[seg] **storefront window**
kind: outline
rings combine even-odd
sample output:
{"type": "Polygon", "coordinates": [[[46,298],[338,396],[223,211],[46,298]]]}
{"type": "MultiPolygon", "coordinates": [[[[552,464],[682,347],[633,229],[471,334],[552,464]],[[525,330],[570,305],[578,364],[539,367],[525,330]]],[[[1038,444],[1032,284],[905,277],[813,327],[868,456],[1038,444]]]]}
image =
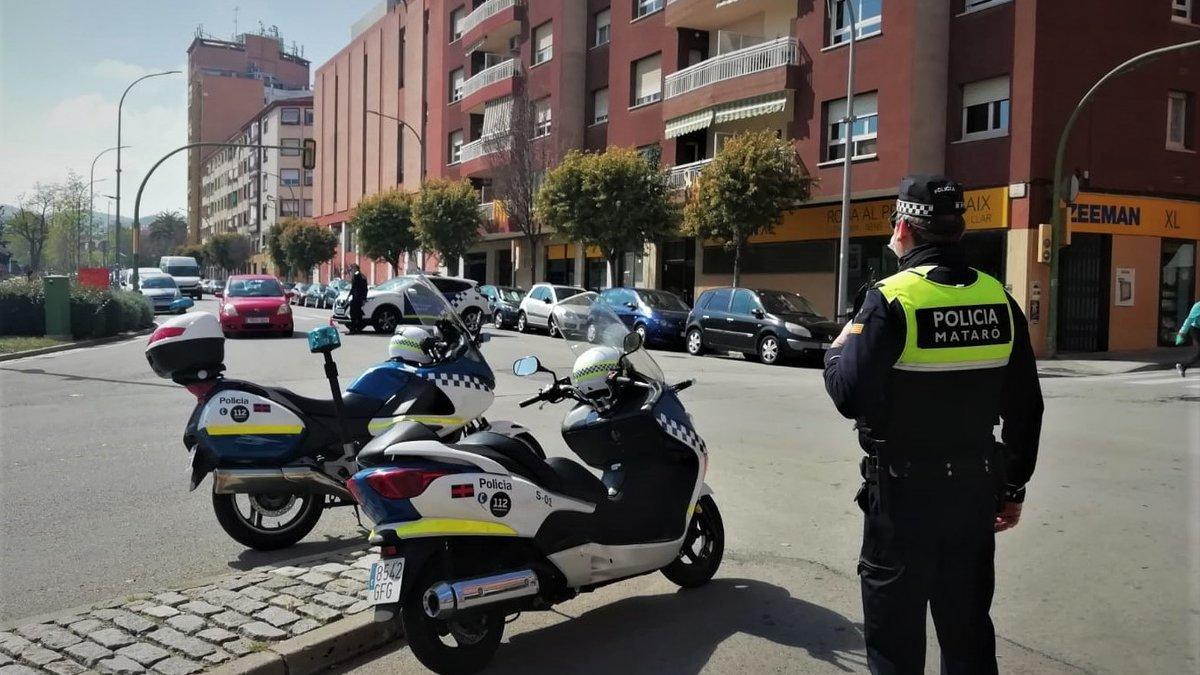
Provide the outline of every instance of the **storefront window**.
{"type": "Polygon", "coordinates": [[[1158,342],[1161,346],[1173,345],[1175,336],[1195,300],[1194,283],[1195,242],[1179,240],[1162,239],[1159,304],[1160,308],[1159,319],[1158,342]]]}
{"type": "Polygon", "coordinates": [[[633,288],[640,287],[643,282],[643,254],[640,252],[627,252],[623,255],[620,273],[620,285],[627,288],[633,288]]]}
{"type": "Polygon", "coordinates": [[[586,259],[586,274],[585,287],[589,290],[599,291],[603,289],[607,286],[607,261],[602,258],[589,258],[586,259]]]}

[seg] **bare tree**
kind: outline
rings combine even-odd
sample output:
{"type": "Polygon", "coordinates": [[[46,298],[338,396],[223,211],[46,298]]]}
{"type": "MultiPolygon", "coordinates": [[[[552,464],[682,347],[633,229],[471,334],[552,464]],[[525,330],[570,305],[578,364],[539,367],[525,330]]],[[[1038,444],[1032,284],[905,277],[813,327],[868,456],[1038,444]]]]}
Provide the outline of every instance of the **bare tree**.
{"type": "Polygon", "coordinates": [[[538,241],[542,231],[542,225],[535,217],[535,198],[546,168],[552,160],[549,139],[539,142],[534,107],[529,97],[524,76],[516,81],[509,111],[507,128],[495,133],[489,133],[485,112],[484,144],[492,159],[494,198],[500,202],[511,227],[522,234],[530,251],[530,283],[536,283],[538,241]]]}
{"type": "Polygon", "coordinates": [[[26,243],[29,257],[29,269],[35,272],[41,269],[43,252],[50,233],[50,222],[57,200],[56,186],[37,183],[32,193],[21,194],[18,213],[9,224],[8,229],[26,243]]]}

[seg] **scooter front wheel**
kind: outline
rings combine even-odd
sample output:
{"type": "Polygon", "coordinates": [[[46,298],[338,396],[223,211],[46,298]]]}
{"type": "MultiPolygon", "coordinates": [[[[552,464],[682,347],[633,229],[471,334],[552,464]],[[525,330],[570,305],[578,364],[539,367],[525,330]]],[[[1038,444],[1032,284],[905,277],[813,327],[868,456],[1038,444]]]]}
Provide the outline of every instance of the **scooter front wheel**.
{"type": "Polygon", "coordinates": [[[705,584],[714,576],[722,561],[724,545],[723,521],[715,503],[711,496],[705,495],[699,500],[689,525],[679,557],[661,571],[672,582],[684,588],[694,588],[705,584]]]}
{"type": "Polygon", "coordinates": [[[401,600],[401,617],[405,638],[413,654],[424,666],[437,673],[472,673],[480,671],[489,664],[501,641],[505,624],[504,615],[496,612],[473,611],[451,620],[432,619],[425,611],[424,598],[426,590],[443,579],[436,578],[437,565],[428,565],[401,600]]]}
{"type": "Polygon", "coordinates": [[[224,494],[213,493],[212,498],[214,512],[221,526],[231,538],[248,547],[257,550],[276,550],[291,546],[309,534],[317,523],[323,511],[325,496],[320,494],[305,494],[301,495],[276,493],[224,494]]]}

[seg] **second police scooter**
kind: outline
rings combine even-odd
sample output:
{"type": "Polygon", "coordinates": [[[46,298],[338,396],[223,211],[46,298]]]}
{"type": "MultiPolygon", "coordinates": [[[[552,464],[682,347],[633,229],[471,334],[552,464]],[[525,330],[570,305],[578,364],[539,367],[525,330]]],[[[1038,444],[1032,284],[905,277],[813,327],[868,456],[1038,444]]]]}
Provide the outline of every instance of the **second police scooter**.
{"type": "Polygon", "coordinates": [[[471,672],[485,667],[498,647],[507,616],[523,611],[541,610],[604,585],[658,570],[682,588],[709,582],[721,563],[724,544],[723,522],[705,478],[709,455],[677,395],[692,382],[669,385],[638,337],[590,292],[561,302],[554,310],[558,325],[580,329],[563,334],[575,357],[571,375],[560,379],[531,355],[513,363],[516,376],[550,373],[553,382],[519,405],[573,401],[561,430],[569,449],[603,475],[599,478],[579,463],[563,457],[540,458],[524,444],[498,434],[478,433],[467,443],[451,443],[414,424],[397,425],[368,444],[357,457],[361,469],[347,484],[375,526],[370,540],[381,547],[381,559],[373,565],[366,587],[378,621],[400,620],[412,652],[424,665],[437,672],[471,672]]]}

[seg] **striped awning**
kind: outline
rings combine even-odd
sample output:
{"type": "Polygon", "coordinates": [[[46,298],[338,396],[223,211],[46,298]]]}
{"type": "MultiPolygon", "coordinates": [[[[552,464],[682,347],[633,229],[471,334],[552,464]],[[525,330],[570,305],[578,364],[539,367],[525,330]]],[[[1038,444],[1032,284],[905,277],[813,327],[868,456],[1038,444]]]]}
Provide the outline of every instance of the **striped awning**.
{"type": "Polygon", "coordinates": [[[713,109],[714,117],[714,123],[721,123],[781,112],[786,109],[788,92],[778,92],[770,94],[753,97],[718,106],[713,109]]]}
{"type": "Polygon", "coordinates": [[[510,130],[513,101],[512,95],[486,103],[484,111],[481,136],[490,136],[504,134],[510,130]]]}
{"type": "Polygon", "coordinates": [[[703,110],[678,117],[667,121],[665,125],[665,138],[672,138],[705,128],[712,124],[714,115],[714,109],[708,108],[703,110]]]}

